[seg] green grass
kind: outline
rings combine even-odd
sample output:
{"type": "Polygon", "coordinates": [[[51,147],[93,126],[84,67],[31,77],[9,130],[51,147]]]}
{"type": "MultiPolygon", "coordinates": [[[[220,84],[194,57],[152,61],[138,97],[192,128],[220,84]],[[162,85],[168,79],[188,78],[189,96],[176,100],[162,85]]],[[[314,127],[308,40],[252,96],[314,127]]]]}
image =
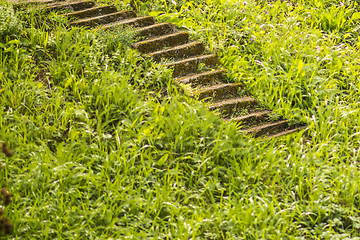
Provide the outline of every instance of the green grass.
{"type": "Polygon", "coordinates": [[[193,38],[204,40],[212,51],[217,49],[223,65],[229,70],[232,81],[242,81],[257,98],[283,116],[308,123],[308,135],[295,134],[272,140],[259,140],[246,137],[232,124],[224,123],[204,106],[182,94],[183,90],[172,81],[170,71],[144,58],[129,47],[132,40],[127,30],[109,33],[63,28],[64,20],[54,15],[48,16],[0,11],[0,37],[0,140],[7,142],[16,154],[11,158],[1,157],[3,168],[0,174],[13,198],[13,202],[5,208],[7,216],[14,222],[14,232],[8,239],[280,239],[356,239],[360,236],[359,153],[359,98],[357,81],[359,69],[358,32],[358,7],[356,2],[345,1],[343,7],[336,1],[294,1],[294,3],[256,1],[174,2],[157,1],[150,9],[147,2],[139,6],[145,13],[157,16],[159,21],[170,21],[192,32],[193,38]]]}

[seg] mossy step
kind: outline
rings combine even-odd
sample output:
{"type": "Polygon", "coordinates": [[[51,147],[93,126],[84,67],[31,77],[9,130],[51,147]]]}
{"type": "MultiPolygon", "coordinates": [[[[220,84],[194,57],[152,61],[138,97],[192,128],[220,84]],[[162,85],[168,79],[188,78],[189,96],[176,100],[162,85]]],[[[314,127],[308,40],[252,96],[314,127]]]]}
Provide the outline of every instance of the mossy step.
{"type": "Polygon", "coordinates": [[[59,11],[67,9],[75,11],[85,10],[84,9],[95,7],[96,3],[92,1],[64,1],[66,2],[53,3],[55,4],[47,5],[48,6],[44,8],[45,13],[46,12],[59,11]]]}
{"type": "Polygon", "coordinates": [[[254,112],[251,113],[243,116],[239,116],[231,119],[224,119],[227,121],[232,121],[239,122],[241,126],[246,126],[250,125],[253,126],[259,124],[259,123],[267,121],[268,117],[271,112],[270,110],[263,110],[254,112]]]}
{"type": "Polygon", "coordinates": [[[258,137],[266,135],[270,135],[275,134],[281,132],[285,130],[288,130],[289,126],[289,121],[287,120],[281,120],[279,121],[273,122],[264,124],[257,126],[252,127],[246,130],[246,133],[255,136],[253,137],[258,137]]]}
{"type": "Polygon", "coordinates": [[[192,86],[197,86],[201,85],[203,86],[207,86],[219,83],[224,81],[225,77],[224,74],[226,71],[226,69],[220,69],[216,70],[208,71],[200,73],[188,75],[184,77],[175,78],[176,81],[183,84],[189,84],[192,86]]]}
{"type": "Polygon", "coordinates": [[[169,23],[157,23],[153,25],[140,28],[135,31],[137,36],[139,37],[148,38],[159,36],[171,33],[176,31],[176,27],[173,24],[169,23]]]}
{"type": "Polygon", "coordinates": [[[69,23],[70,26],[82,26],[95,27],[100,25],[107,24],[112,22],[121,21],[125,19],[134,18],[136,17],[136,13],[133,11],[128,10],[126,11],[117,12],[101,16],[94,17],[86,19],[74,21],[69,23]]]}
{"type": "Polygon", "coordinates": [[[188,33],[184,31],[179,31],[181,32],[177,32],[150,39],[143,41],[138,42],[133,45],[133,47],[143,53],[148,53],[158,51],[163,48],[166,47],[172,47],[187,43],[189,39],[189,35],[188,33]]]}
{"type": "Polygon", "coordinates": [[[158,62],[162,59],[179,59],[181,58],[194,56],[202,54],[204,52],[205,48],[202,42],[190,42],[192,43],[182,44],[182,45],[163,50],[158,51],[147,54],[147,56],[151,57],[153,60],[158,62]]]}
{"type": "Polygon", "coordinates": [[[149,16],[141,16],[143,17],[138,17],[124,20],[112,23],[100,26],[100,29],[107,29],[119,27],[122,28],[128,27],[139,28],[155,24],[155,21],[153,17],[149,16]]]}
{"type": "Polygon", "coordinates": [[[200,100],[208,100],[215,101],[232,98],[233,98],[239,95],[238,94],[239,90],[244,89],[244,85],[240,83],[223,83],[225,84],[220,84],[204,88],[199,90],[192,93],[191,94],[192,97],[195,97],[200,100]]]}
{"type": "Polygon", "coordinates": [[[194,73],[196,73],[199,64],[204,64],[210,67],[212,66],[214,67],[218,64],[218,60],[216,55],[215,54],[211,54],[209,55],[203,55],[189,58],[180,60],[170,63],[164,64],[164,66],[169,67],[173,69],[173,76],[174,78],[188,75],[194,73]]]}
{"type": "Polygon", "coordinates": [[[27,8],[41,5],[44,6],[44,4],[52,4],[58,1],[50,0],[40,0],[34,1],[30,0],[7,0],[6,2],[12,5],[15,11],[16,11],[22,8],[27,8]]]}
{"type": "Polygon", "coordinates": [[[303,133],[307,131],[309,128],[306,126],[300,126],[298,127],[297,127],[284,131],[274,134],[267,136],[266,139],[269,139],[276,138],[288,135],[296,132],[300,132],[300,131],[304,130],[303,133]]]}
{"type": "Polygon", "coordinates": [[[218,110],[223,116],[227,116],[240,110],[255,106],[257,104],[257,100],[253,98],[249,97],[240,97],[238,98],[228,99],[226,100],[218,101],[209,106],[210,111],[211,110],[218,110]]]}
{"type": "Polygon", "coordinates": [[[113,13],[118,12],[116,7],[112,5],[108,5],[106,6],[100,6],[96,7],[88,8],[87,9],[69,13],[64,14],[62,15],[71,19],[81,19],[88,18],[105,15],[113,13]]]}
{"type": "Polygon", "coordinates": [[[18,6],[27,7],[28,5],[37,4],[49,4],[59,2],[59,0],[7,0],[8,3],[13,4],[13,6],[18,6]]]}

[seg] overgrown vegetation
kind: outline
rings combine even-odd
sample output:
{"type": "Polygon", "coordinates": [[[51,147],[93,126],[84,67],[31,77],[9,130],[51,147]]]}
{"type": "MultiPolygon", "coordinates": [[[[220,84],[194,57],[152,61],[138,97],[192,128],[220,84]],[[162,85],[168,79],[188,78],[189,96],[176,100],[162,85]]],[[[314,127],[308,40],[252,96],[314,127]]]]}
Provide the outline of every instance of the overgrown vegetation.
{"type": "Polygon", "coordinates": [[[359,61],[357,21],[359,17],[357,2],[336,2],[319,0],[294,2],[274,1],[211,1],[173,2],[157,1],[149,8],[149,3],[138,4],[139,8],[163,21],[170,21],[191,31],[194,38],[202,39],[209,44],[211,50],[217,49],[224,65],[229,69],[233,81],[243,81],[254,95],[284,116],[307,122],[309,127],[308,136],[296,134],[268,141],[251,139],[241,134],[234,125],[222,122],[217,116],[207,111],[206,107],[190,99],[172,82],[170,71],[145,59],[129,47],[131,40],[126,30],[106,34],[88,30],[63,28],[64,19],[54,15],[46,17],[32,12],[14,14],[8,5],[2,3],[0,14],[7,21],[0,21],[0,137],[16,152],[12,158],[1,158],[4,167],[0,173],[13,197],[13,203],[5,211],[14,224],[14,233],[9,237],[16,239],[246,239],[354,239],[360,236],[359,199],[359,134],[358,83],[359,61]]]}

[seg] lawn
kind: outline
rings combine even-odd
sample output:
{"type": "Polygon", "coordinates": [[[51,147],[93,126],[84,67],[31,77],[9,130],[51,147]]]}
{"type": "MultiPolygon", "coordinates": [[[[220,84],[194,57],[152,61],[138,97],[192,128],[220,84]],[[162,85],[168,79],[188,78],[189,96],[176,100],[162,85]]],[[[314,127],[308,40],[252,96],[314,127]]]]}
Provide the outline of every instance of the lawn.
{"type": "MultiPolygon", "coordinates": [[[[134,2],[140,13],[155,16],[158,21],[170,22],[191,33],[192,38],[205,41],[209,52],[217,52],[223,66],[229,70],[228,78],[234,82],[243,82],[254,97],[280,115],[308,125],[308,131],[269,140],[257,139],[244,135],[236,124],[223,121],[216,113],[210,112],[204,104],[189,97],[186,90],[172,79],[170,70],[145,58],[130,47],[135,37],[127,28],[108,32],[66,27],[66,20],[55,14],[45,15],[33,10],[21,10],[15,13],[3,0],[0,5],[0,141],[6,142],[15,154],[10,158],[0,155],[1,165],[0,176],[13,198],[12,203],[3,209],[14,225],[13,233],[7,239],[360,239],[360,176],[358,162],[360,156],[359,97],[359,23],[360,15],[357,1],[224,1],[169,1],[157,1],[134,2]]],[[[135,4],[115,2],[119,9],[129,9],[135,4]]]]}

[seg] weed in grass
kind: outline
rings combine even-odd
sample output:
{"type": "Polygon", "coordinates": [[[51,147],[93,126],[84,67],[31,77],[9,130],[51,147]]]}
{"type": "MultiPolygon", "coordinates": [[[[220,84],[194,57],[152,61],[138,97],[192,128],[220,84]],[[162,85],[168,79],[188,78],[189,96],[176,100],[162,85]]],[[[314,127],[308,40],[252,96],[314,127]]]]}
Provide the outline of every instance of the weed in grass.
{"type": "MultiPolygon", "coordinates": [[[[3,208],[0,208],[0,236],[8,235],[12,233],[13,227],[13,223],[9,220],[7,216],[4,215],[4,211],[3,208]]],[[[2,202],[2,206],[7,206],[11,203],[12,199],[12,196],[4,186],[6,186],[6,182],[2,182],[3,187],[0,191],[1,197],[0,195],[0,199],[2,202]]],[[[12,157],[15,153],[8,147],[7,143],[1,141],[0,145],[0,149],[3,154],[7,157],[12,157]]],[[[0,168],[2,168],[2,166],[0,163],[0,168]]]]}

